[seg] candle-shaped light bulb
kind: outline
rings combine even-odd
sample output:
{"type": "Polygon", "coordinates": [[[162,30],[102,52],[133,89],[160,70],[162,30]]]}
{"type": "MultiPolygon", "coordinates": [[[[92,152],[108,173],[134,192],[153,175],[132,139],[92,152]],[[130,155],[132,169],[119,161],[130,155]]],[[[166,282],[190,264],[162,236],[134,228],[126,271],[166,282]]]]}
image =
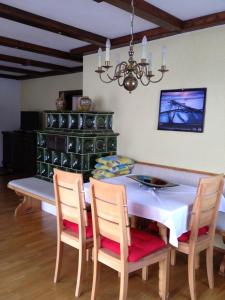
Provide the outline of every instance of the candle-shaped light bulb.
{"type": "Polygon", "coordinates": [[[145,59],[146,59],[146,53],[147,39],[145,35],[142,40],[142,57],[140,58],[145,59]]]}
{"type": "Polygon", "coordinates": [[[111,44],[110,39],[107,39],[106,44],[106,52],[105,61],[110,61],[110,50],[111,44]]]}
{"type": "Polygon", "coordinates": [[[166,64],[166,60],[167,50],[166,46],[163,46],[162,49],[162,65],[165,66],[166,64]]]}
{"type": "Polygon", "coordinates": [[[101,68],[102,64],[102,50],[100,47],[98,50],[98,67],[101,68]]]}
{"type": "Polygon", "coordinates": [[[152,54],[150,51],[148,54],[148,61],[149,65],[148,68],[151,73],[153,70],[153,65],[152,54]]]}

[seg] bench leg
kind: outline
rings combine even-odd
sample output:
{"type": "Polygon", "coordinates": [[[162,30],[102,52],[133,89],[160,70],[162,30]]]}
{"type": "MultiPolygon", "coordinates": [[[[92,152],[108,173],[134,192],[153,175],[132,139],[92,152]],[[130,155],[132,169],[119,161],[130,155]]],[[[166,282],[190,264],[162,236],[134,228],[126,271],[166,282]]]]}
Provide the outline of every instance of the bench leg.
{"type": "Polygon", "coordinates": [[[16,216],[20,216],[29,213],[31,213],[40,209],[41,205],[41,202],[30,197],[26,196],[24,196],[22,202],[16,207],[14,215],[16,216]]]}

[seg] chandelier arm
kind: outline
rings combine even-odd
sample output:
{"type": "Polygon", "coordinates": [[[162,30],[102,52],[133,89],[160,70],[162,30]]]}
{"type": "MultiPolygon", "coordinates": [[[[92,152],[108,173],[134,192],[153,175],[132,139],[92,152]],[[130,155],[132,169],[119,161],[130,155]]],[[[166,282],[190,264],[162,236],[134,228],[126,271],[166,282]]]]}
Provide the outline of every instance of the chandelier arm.
{"type": "Polygon", "coordinates": [[[115,73],[113,77],[112,77],[107,73],[106,75],[110,81],[111,82],[116,80],[115,77],[115,73]]]}
{"type": "Polygon", "coordinates": [[[125,78],[119,77],[118,80],[118,84],[121,88],[123,85],[123,83],[124,79],[125,78]],[[122,82],[121,83],[121,78],[122,78],[122,82]]]}
{"type": "Polygon", "coordinates": [[[149,78],[145,76],[145,77],[147,80],[147,82],[145,82],[143,81],[143,77],[140,78],[140,80],[143,86],[148,86],[151,81],[150,78],[149,78]]]}
{"type": "Polygon", "coordinates": [[[157,80],[152,80],[150,79],[151,84],[152,83],[156,83],[160,82],[163,78],[164,76],[164,72],[162,72],[160,78],[157,80]]]}
{"type": "Polygon", "coordinates": [[[127,71],[127,66],[128,66],[126,61],[122,61],[119,65],[119,72],[122,73],[126,73],[127,71]]]}
{"type": "Polygon", "coordinates": [[[141,80],[142,76],[143,78],[144,73],[141,66],[138,64],[136,64],[134,70],[134,74],[136,75],[137,79],[141,80]]]}
{"type": "MultiPolygon", "coordinates": [[[[102,74],[99,74],[99,76],[100,80],[104,83],[109,83],[113,82],[113,78],[111,81],[111,79],[108,81],[106,81],[106,80],[102,78],[102,74]]],[[[108,75],[108,74],[107,73],[107,75],[108,75]]]]}

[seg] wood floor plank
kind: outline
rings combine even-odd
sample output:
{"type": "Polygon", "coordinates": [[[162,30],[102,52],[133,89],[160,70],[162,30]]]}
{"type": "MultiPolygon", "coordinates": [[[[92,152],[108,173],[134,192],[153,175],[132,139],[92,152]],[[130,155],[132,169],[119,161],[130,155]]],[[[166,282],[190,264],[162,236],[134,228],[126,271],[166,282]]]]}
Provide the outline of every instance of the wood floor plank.
{"type": "MultiPolygon", "coordinates": [[[[75,300],[74,293],[76,279],[77,265],[77,251],[67,245],[65,248],[62,270],[62,276],[60,282],[55,285],[53,281],[55,263],[56,247],[56,221],[55,217],[44,212],[38,212],[15,218],[14,211],[19,202],[19,198],[11,191],[6,188],[6,183],[13,177],[7,176],[0,176],[0,300],[75,300]]],[[[212,291],[208,288],[207,281],[205,264],[204,260],[205,256],[201,256],[201,268],[196,272],[197,288],[197,294],[198,300],[225,300],[225,279],[217,274],[219,264],[223,254],[215,252],[214,260],[215,274],[215,287],[212,291]]],[[[158,266],[152,266],[149,270],[149,278],[146,282],[142,281],[140,272],[133,274],[129,277],[128,296],[127,300],[158,300],[158,266]]],[[[187,276],[187,263],[186,256],[178,253],[176,267],[171,267],[170,286],[170,299],[179,300],[186,300],[190,298],[187,276]]],[[[98,300],[109,300],[118,299],[119,287],[119,282],[117,273],[103,265],[101,272],[101,286],[98,300]]],[[[91,295],[92,275],[92,263],[88,261],[85,282],[84,294],[78,299],[85,300],[89,300],[91,295]]]]}

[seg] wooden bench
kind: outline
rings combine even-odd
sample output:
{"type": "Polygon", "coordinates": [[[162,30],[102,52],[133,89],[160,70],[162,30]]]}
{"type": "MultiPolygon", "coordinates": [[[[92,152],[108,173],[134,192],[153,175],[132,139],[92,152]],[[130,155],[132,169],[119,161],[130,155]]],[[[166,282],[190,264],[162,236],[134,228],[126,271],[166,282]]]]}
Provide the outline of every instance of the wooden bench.
{"type": "Polygon", "coordinates": [[[8,184],[8,188],[9,188],[15,191],[17,195],[22,197],[22,201],[17,207],[15,211],[15,216],[23,215],[34,211],[40,209],[42,201],[50,204],[55,205],[54,192],[53,184],[49,182],[33,177],[28,177],[30,178],[19,179],[10,181],[8,184]]]}

